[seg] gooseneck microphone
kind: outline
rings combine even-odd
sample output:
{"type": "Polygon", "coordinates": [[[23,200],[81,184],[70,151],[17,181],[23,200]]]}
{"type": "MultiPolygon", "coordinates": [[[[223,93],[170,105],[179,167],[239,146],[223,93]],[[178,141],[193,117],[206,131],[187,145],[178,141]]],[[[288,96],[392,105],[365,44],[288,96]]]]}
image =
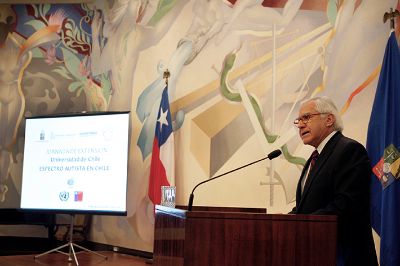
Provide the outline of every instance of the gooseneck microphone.
{"type": "Polygon", "coordinates": [[[218,178],[228,174],[236,171],[254,164],[264,160],[267,159],[271,160],[277,157],[282,154],[281,150],[277,149],[268,154],[268,156],[253,162],[247,164],[229,171],[221,174],[214,177],[201,182],[196,185],[193,189],[190,195],[189,200],[188,207],[188,211],[191,211],[192,209],[194,197],[194,192],[197,187],[203,184],[211,181],[218,178]]]}

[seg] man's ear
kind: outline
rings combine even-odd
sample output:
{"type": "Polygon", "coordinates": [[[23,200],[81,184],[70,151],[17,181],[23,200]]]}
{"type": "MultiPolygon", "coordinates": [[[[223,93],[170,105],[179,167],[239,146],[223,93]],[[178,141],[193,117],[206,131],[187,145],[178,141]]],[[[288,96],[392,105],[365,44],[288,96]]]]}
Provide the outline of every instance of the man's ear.
{"type": "Polygon", "coordinates": [[[334,124],[336,120],[335,116],[332,114],[328,114],[327,117],[326,122],[326,126],[328,127],[332,127],[334,124]]]}

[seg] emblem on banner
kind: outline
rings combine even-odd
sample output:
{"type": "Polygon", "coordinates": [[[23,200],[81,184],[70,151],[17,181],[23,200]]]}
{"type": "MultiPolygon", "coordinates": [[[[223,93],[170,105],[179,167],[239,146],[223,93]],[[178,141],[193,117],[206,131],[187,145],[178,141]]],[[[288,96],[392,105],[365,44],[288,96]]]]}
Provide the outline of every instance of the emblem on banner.
{"type": "Polygon", "coordinates": [[[381,182],[383,188],[387,187],[396,180],[400,179],[400,153],[396,147],[392,144],[385,148],[383,157],[381,159],[372,169],[373,172],[381,182]]]}

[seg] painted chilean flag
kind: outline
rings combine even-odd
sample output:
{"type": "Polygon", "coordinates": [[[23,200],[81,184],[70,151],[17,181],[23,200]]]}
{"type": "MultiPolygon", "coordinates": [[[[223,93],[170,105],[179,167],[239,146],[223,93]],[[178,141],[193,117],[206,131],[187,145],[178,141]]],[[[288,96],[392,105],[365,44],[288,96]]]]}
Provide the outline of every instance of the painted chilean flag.
{"type": "Polygon", "coordinates": [[[169,105],[168,92],[168,86],[163,91],[157,118],[155,130],[155,135],[153,143],[152,155],[150,171],[148,196],[154,205],[161,203],[161,186],[174,186],[174,141],[172,123],[169,105]]]}

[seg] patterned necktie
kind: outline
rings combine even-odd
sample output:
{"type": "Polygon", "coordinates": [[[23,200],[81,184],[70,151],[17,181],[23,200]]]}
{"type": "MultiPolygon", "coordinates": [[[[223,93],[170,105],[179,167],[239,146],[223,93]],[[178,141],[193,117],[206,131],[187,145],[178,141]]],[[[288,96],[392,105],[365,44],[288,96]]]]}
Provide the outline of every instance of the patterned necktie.
{"type": "Polygon", "coordinates": [[[317,150],[314,150],[312,154],[311,155],[310,169],[309,172],[311,171],[315,164],[318,158],[319,154],[317,150]]]}
{"type": "Polygon", "coordinates": [[[309,168],[301,182],[301,193],[303,193],[305,186],[312,169],[315,164],[317,159],[318,159],[319,154],[317,150],[314,150],[310,157],[311,159],[310,163],[309,168]]]}

